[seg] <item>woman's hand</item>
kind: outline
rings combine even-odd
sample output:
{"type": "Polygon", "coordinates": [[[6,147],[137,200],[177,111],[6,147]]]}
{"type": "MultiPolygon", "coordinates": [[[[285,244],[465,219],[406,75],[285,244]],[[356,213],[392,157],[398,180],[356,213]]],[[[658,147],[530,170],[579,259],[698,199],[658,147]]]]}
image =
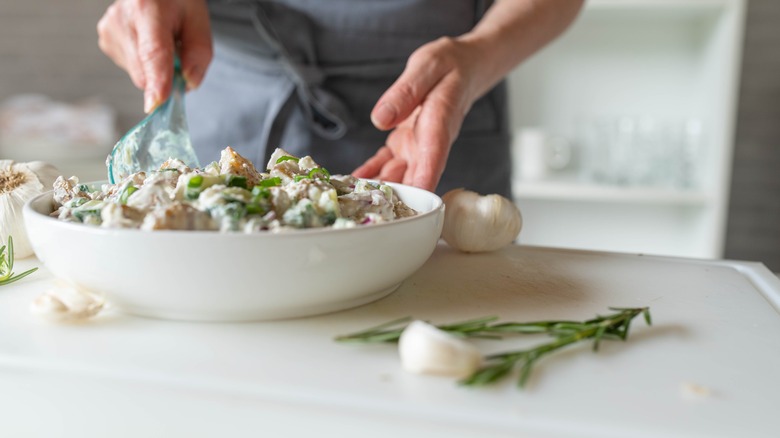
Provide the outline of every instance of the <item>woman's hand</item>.
{"type": "Polygon", "coordinates": [[[144,91],[144,110],[148,113],[168,97],[172,84],[174,54],[178,51],[183,74],[189,88],[195,88],[202,80],[213,55],[208,11],[204,0],[116,0],[107,10],[97,25],[100,49],[128,73],[135,86],[144,91]]]}
{"type": "Polygon", "coordinates": [[[466,113],[473,103],[520,63],[562,32],[573,21],[584,0],[501,0],[493,3],[479,23],[469,32],[457,38],[442,38],[423,46],[412,54],[402,75],[380,99],[372,112],[372,121],[377,128],[384,130],[393,129],[383,147],[363,165],[354,171],[355,176],[401,182],[434,191],[444,170],[451,146],[457,136],[466,113]]]}
{"type": "Polygon", "coordinates": [[[400,182],[429,190],[435,189],[444,170],[451,146],[458,134],[464,118],[474,101],[496,83],[481,75],[480,51],[476,45],[456,39],[444,37],[420,47],[412,54],[402,75],[380,98],[371,115],[372,121],[377,128],[384,130],[394,129],[387,138],[386,145],[353,173],[357,177],[400,182]]]}

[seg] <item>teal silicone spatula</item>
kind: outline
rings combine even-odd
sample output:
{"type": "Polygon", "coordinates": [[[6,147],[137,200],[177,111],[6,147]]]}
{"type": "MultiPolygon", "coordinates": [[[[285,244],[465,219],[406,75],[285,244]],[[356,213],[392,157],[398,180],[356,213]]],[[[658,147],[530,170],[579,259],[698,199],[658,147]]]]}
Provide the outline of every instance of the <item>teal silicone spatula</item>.
{"type": "Polygon", "coordinates": [[[173,85],[169,98],[123,136],[114,147],[106,162],[108,170],[109,181],[113,184],[136,172],[157,170],[168,158],[177,158],[190,167],[199,167],[198,159],[192,147],[188,130],[184,105],[185,81],[182,75],[179,60],[176,56],[174,68],[173,85]]]}

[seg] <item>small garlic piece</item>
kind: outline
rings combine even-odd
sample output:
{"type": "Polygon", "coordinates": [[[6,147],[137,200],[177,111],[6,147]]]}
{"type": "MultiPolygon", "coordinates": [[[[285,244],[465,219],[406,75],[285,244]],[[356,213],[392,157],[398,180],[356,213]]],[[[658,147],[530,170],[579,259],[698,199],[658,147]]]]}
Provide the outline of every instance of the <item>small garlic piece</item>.
{"type": "Polygon", "coordinates": [[[399,339],[398,347],[403,368],[407,371],[420,374],[432,374],[460,378],[464,378],[475,372],[481,364],[482,356],[475,346],[464,340],[422,321],[416,320],[409,324],[402,333],[399,339]]]}
{"type": "Polygon", "coordinates": [[[13,236],[14,246],[14,254],[16,258],[23,258],[32,255],[33,251],[28,238],[22,215],[22,208],[28,200],[46,191],[51,190],[53,184],[59,173],[55,166],[39,161],[23,163],[17,163],[11,160],[0,160],[0,241],[7,242],[9,235],[13,236]]]}
{"type": "Polygon", "coordinates": [[[522,217],[519,209],[512,201],[500,195],[494,194],[482,196],[475,192],[462,189],[455,189],[446,193],[442,198],[445,204],[445,216],[442,234],[442,238],[451,246],[465,252],[480,252],[497,250],[514,241],[517,237],[522,227],[522,217]]]}
{"type": "Polygon", "coordinates": [[[38,315],[46,319],[57,322],[85,320],[98,314],[104,308],[104,300],[96,295],[77,286],[69,283],[58,281],[54,287],[36,298],[31,304],[30,311],[34,314],[38,315]]]}
{"type": "Polygon", "coordinates": [[[681,384],[680,389],[682,397],[689,400],[693,400],[709,398],[713,395],[713,391],[708,387],[696,383],[690,382],[685,382],[681,384]]]}

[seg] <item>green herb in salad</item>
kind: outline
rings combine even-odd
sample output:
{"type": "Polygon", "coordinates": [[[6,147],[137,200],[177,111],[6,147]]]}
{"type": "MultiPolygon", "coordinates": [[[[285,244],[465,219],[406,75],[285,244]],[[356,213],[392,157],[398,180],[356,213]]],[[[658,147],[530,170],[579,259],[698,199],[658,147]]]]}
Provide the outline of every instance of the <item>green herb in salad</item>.
{"type": "Polygon", "coordinates": [[[268,187],[264,187],[259,185],[257,185],[251,191],[253,198],[260,199],[266,199],[271,197],[271,192],[268,187]]]}
{"type": "Polygon", "coordinates": [[[300,158],[296,157],[287,155],[283,156],[282,156],[277,159],[275,164],[279,164],[286,161],[291,161],[298,162],[300,158]]]}
{"type": "MultiPolygon", "coordinates": [[[[609,307],[614,313],[582,321],[559,320],[528,322],[499,322],[497,317],[485,317],[452,324],[438,325],[438,329],[460,337],[498,339],[505,335],[518,334],[548,334],[553,340],[528,349],[512,351],[485,356],[485,365],[459,383],[468,386],[481,386],[494,383],[508,376],[515,368],[519,367],[518,386],[522,388],[527,382],[533,367],[541,358],[567,346],[588,340],[593,340],[593,350],[597,351],[601,340],[626,340],[632,320],[639,315],[643,316],[647,324],[651,326],[651,317],[648,307],[632,308],[623,308],[609,307]]],[[[406,326],[413,318],[406,317],[355,333],[336,337],[337,342],[366,343],[390,343],[397,342],[406,326]]]]}
{"type": "Polygon", "coordinates": [[[201,175],[194,175],[189,179],[187,187],[191,188],[200,188],[204,180],[203,176],[201,175]]]}
{"type": "Polygon", "coordinates": [[[128,199],[132,194],[138,190],[138,188],[132,185],[128,185],[125,189],[120,196],[119,200],[121,205],[126,205],[128,201],[128,199]]]}
{"type": "Polygon", "coordinates": [[[266,179],[259,182],[255,187],[259,186],[262,187],[272,187],[279,186],[283,183],[280,177],[272,177],[267,179],[266,179]]]}
{"type": "Polygon", "coordinates": [[[320,167],[309,170],[308,177],[312,179],[322,179],[329,182],[331,175],[327,169],[320,167]]]}
{"type": "Polygon", "coordinates": [[[319,168],[314,168],[309,171],[307,175],[295,175],[293,179],[295,182],[299,182],[304,179],[321,179],[329,182],[331,175],[325,168],[317,167],[319,168]]]}
{"type": "Polygon", "coordinates": [[[225,184],[229,187],[237,187],[245,189],[249,188],[248,187],[247,182],[247,178],[243,176],[240,176],[232,174],[227,174],[225,184]]]}

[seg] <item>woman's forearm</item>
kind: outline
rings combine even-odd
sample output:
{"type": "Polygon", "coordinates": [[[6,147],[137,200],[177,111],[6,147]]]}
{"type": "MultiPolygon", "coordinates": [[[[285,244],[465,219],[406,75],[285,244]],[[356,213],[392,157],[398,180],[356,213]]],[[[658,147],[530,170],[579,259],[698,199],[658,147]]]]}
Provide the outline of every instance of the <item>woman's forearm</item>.
{"type": "Polygon", "coordinates": [[[497,0],[473,30],[459,37],[459,41],[479,47],[481,62],[479,70],[480,82],[484,89],[479,94],[484,93],[504,77],[515,67],[564,31],[577,15],[583,4],[583,0],[497,0]]]}

